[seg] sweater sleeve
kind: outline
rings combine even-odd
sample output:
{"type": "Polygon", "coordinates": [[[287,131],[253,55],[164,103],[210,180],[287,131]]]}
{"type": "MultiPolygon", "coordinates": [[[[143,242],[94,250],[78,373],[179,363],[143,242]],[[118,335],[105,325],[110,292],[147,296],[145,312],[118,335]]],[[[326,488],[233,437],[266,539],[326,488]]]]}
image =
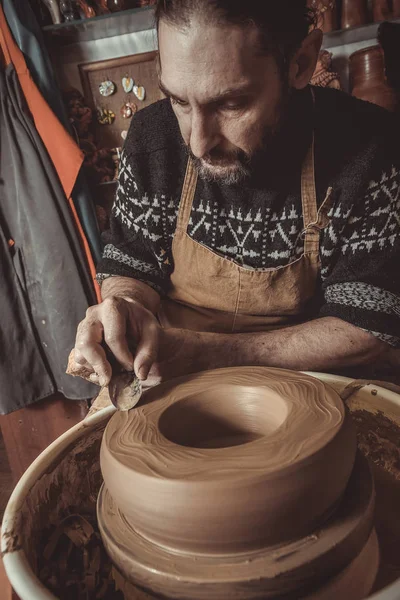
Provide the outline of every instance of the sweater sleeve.
{"type": "Polygon", "coordinates": [[[400,164],[389,164],[385,169],[379,169],[368,185],[365,194],[347,211],[339,205],[333,209],[331,225],[324,231],[321,257],[324,300],[320,316],[330,316],[339,318],[369,332],[381,340],[396,348],[400,348],[400,278],[399,274],[400,252],[400,164]]]}
{"type": "Polygon", "coordinates": [[[134,155],[123,152],[121,158],[120,168],[116,195],[110,218],[110,230],[103,235],[105,246],[102,259],[97,267],[98,273],[97,278],[99,282],[111,276],[121,276],[134,278],[150,286],[157,291],[160,295],[164,295],[168,289],[172,263],[171,249],[172,241],[172,233],[165,219],[161,219],[163,212],[163,205],[168,203],[164,195],[148,194],[141,182],[140,171],[134,155]]]}

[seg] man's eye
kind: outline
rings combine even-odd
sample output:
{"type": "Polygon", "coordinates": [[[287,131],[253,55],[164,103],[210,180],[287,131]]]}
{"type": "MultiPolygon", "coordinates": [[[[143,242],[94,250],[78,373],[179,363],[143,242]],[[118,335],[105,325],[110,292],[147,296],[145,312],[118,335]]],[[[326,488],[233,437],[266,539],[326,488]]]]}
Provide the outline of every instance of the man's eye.
{"type": "Polygon", "coordinates": [[[240,110],[244,108],[246,103],[244,102],[246,101],[238,101],[236,102],[231,102],[224,104],[222,108],[225,110],[231,111],[240,110]]]}
{"type": "Polygon", "coordinates": [[[175,105],[178,105],[184,107],[188,106],[188,102],[183,101],[175,98],[171,98],[171,103],[175,105]]]}

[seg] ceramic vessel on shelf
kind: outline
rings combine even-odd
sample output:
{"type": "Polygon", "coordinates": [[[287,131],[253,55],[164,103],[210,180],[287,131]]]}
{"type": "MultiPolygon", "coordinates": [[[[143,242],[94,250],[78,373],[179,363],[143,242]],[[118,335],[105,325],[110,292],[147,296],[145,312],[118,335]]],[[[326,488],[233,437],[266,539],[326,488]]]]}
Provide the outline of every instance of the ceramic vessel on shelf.
{"type": "Polygon", "coordinates": [[[391,19],[393,15],[389,0],[374,0],[372,5],[373,9],[373,18],[374,22],[380,22],[389,19],[391,19]]]}
{"type": "Polygon", "coordinates": [[[393,0],[393,18],[400,18],[400,0],[393,0]]]}
{"type": "Polygon", "coordinates": [[[388,85],[385,74],[385,64],[383,51],[380,46],[372,46],[358,51],[350,56],[350,74],[352,85],[352,95],[356,97],[376,104],[391,111],[395,110],[398,102],[396,92],[388,85]]]}
{"type": "Polygon", "coordinates": [[[55,0],[42,0],[44,5],[47,7],[50,13],[53,24],[58,24],[62,22],[61,14],[59,6],[57,1],[55,0]]]}
{"type": "Polygon", "coordinates": [[[341,23],[342,29],[346,29],[363,25],[368,22],[368,11],[367,0],[343,0],[342,5],[342,21],[341,23]]]}
{"type": "Polygon", "coordinates": [[[127,7],[124,0],[107,0],[107,6],[111,13],[112,12],[118,12],[123,10],[127,8],[127,7]]]}
{"type": "Polygon", "coordinates": [[[318,19],[317,24],[320,29],[326,33],[338,29],[337,4],[336,0],[308,0],[308,6],[313,9],[317,11],[318,19]]]}
{"type": "Polygon", "coordinates": [[[96,13],[94,9],[89,3],[84,0],[76,0],[80,12],[83,18],[87,19],[88,18],[92,18],[96,16],[96,13]]]}
{"type": "Polygon", "coordinates": [[[60,0],[60,9],[65,21],[69,22],[81,19],[80,18],[79,13],[77,9],[77,6],[73,0],[60,0]]]}

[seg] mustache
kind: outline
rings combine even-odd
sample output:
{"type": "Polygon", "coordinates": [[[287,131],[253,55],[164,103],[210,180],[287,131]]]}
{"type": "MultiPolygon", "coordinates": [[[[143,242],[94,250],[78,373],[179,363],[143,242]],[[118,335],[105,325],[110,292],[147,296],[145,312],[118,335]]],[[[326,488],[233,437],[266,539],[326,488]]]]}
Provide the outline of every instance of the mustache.
{"type": "Polygon", "coordinates": [[[239,163],[244,166],[249,166],[251,161],[251,156],[242,150],[238,149],[228,152],[223,151],[222,149],[214,148],[200,159],[193,154],[190,145],[187,145],[187,150],[190,157],[195,164],[205,163],[210,165],[223,166],[226,164],[239,163]]]}

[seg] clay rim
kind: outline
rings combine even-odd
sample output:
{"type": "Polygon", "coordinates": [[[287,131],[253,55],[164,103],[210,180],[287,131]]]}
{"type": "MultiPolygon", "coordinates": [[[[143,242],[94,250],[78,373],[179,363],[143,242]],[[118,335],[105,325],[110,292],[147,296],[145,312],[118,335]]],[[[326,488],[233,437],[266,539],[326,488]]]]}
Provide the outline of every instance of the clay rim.
{"type": "MultiPolygon", "coordinates": [[[[178,397],[174,404],[180,401],[179,394],[180,386],[204,379],[207,384],[204,389],[212,387],[216,382],[207,383],[208,379],[225,373],[234,371],[253,376],[255,372],[261,373],[266,370],[280,380],[285,379],[310,385],[316,399],[322,389],[331,407],[338,411],[339,417],[328,430],[330,434],[323,437],[297,460],[282,467],[282,463],[272,468],[264,463],[257,465],[260,454],[259,447],[261,445],[268,449],[267,445],[274,443],[274,438],[285,426],[285,422],[269,436],[254,440],[241,445],[219,448],[190,448],[173,443],[159,431],[154,441],[147,439],[134,444],[138,447],[146,446],[146,452],[157,452],[161,442],[163,453],[176,452],[178,448],[183,451],[185,463],[198,464],[198,472],[191,471],[191,475],[183,474],[179,476],[157,472],[157,465],[144,467],[139,460],[133,467],[130,460],[133,446],[130,446],[127,457],[121,452],[107,450],[107,459],[127,469],[127,474],[134,468],[140,477],[152,479],[156,477],[175,482],[210,483],[207,473],[212,467],[214,476],[218,473],[224,481],[240,482],[274,479],[278,479],[287,475],[298,469],[299,463],[306,465],[332,444],[341,433],[349,417],[348,411],[337,392],[330,386],[308,375],[287,370],[258,367],[241,367],[236,369],[220,369],[178,378],[160,385],[145,392],[142,403],[135,410],[145,412],[143,419],[148,419],[147,409],[151,406],[156,413],[160,404],[165,402],[172,390],[178,397]],[[231,470],[225,462],[220,472],[210,461],[211,456],[222,463],[225,457],[233,464],[231,470]],[[240,458],[243,470],[237,471],[235,458],[240,458]],[[204,472],[204,477],[200,476],[199,472],[204,472]],[[249,473],[244,475],[244,469],[249,473]],[[204,466],[200,465],[204,460],[204,466]]],[[[109,423],[105,431],[102,446],[102,453],[116,429],[116,419],[124,419],[123,414],[117,414],[109,423]]],[[[152,427],[158,430],[159,420],[165,411],[161,411],[157,418],[152,421],[152,427]]],[[[267,385],[258,383],[253,387],[270,389],[267,385]]],[[[118,424],[119,431],[127,421],[118,424]]],[[[181,399],[189,397],[186,390],[181,399]]],[[[198,394],[200,389],[196,388],[193,394],[198,394]]],[[[292,414],[289,408],[288,417],[292,414]]],[[[244,385],[240,381],[237,385],[244,385]]]]}

